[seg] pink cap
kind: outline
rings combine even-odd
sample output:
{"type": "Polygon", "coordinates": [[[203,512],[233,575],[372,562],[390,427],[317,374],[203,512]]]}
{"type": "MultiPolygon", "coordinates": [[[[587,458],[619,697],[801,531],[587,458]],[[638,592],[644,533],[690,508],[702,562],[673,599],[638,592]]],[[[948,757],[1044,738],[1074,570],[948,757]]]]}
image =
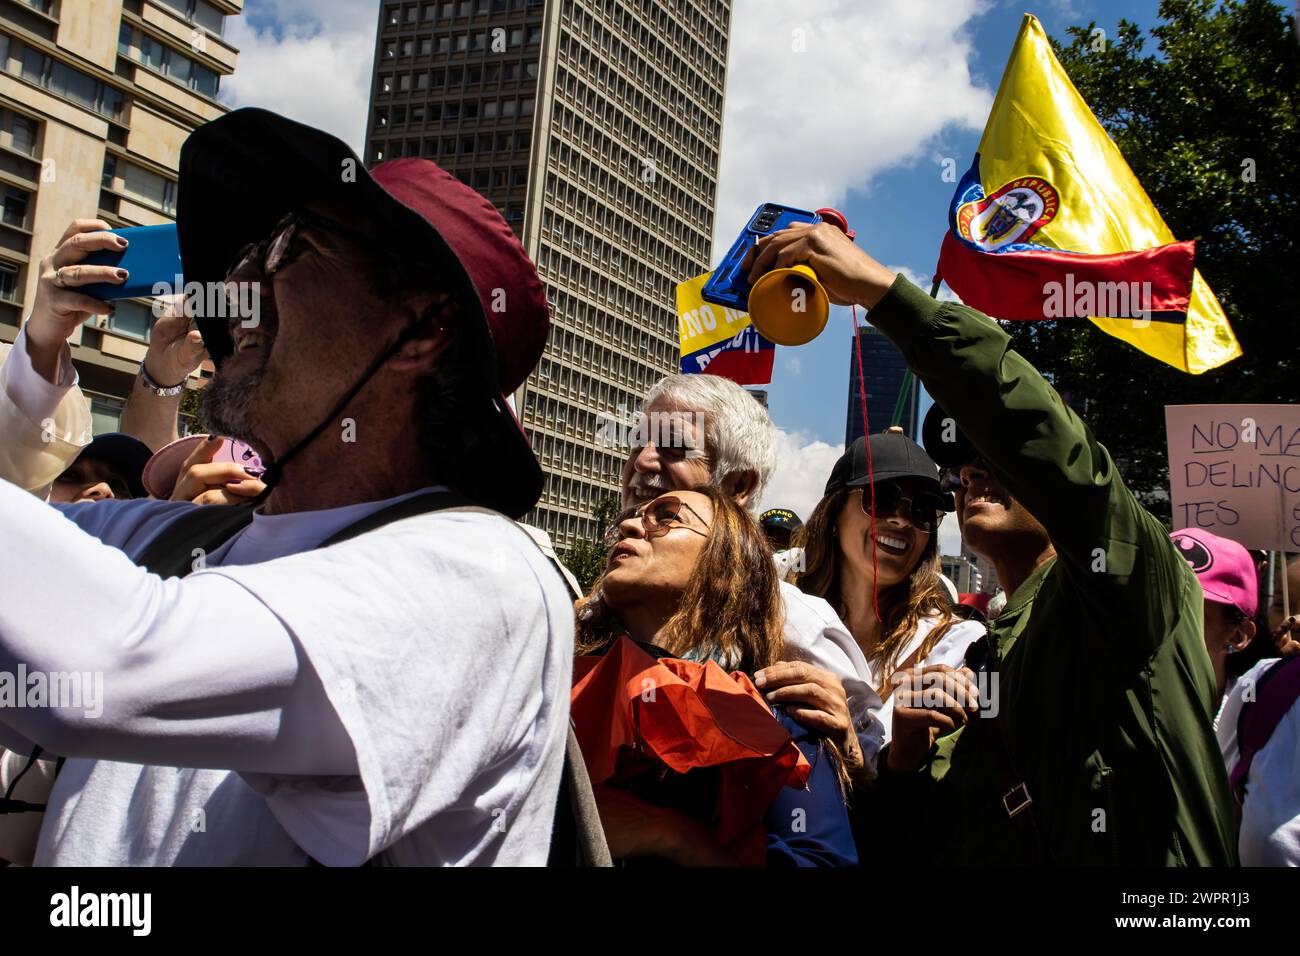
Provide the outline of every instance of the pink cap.
{"type": "Polygon", "coordinates": [[[1246,549],[1239,543],[1200,529],[1186,529],[1174,532],[1171,536],[1180,554],[1186,559],[1199,580],[1206,598],[1217,603],[1233,606],[1252,619],[1258,611],[1258,585],[1255,567],[1246,549]]]}
{"type": "MultiPolygon", "coordinates": [[[[209,436],[202,434],[195,434],[173,441],[154,454],[144,466],[142,482],[151,497],[164,500],[169,498],[180,475],[184,463],[209,436]]],[[[222,445],[214,454],[212,461],[238,462],[251,476],[260,476],[265,470],[258,456],[242,441],[225,438],[222,445]]]]}

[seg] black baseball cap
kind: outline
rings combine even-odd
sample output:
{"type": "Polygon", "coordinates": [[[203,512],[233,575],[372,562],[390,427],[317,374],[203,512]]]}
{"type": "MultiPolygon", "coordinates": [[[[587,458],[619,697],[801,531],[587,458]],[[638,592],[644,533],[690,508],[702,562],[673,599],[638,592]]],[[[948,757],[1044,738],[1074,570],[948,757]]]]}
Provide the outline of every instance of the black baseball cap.
{"type": "Polygon", "coordinates": [[[871,469],[868,473],[867,442],[862,438],[856,439],[835,464],[825,487],[824,496],[845,487],[854,488],[892,479],[917,478],[936,493],[941,493],[937,465],[918,444],[900,432],[883,432],[870,435],[871,469]]]}
{"type": "Polygon", "coordinates": [[[957,468],[973,461],[981,456],[978,451],[956,425],[955,421],[936,403],[930,409],[922,425],[922,440],[926,452],[941,468],[957,468]]]}
{"type": "Polygon", "coordinates": [[[764,533],[774,547],[784,548],[788,547],[794,533],[803,526],[803,522],[796,513],[788,509],[780,508],[773,508],[765,511],[759,516],[759,523],[764,533]]]}
{"type": "Polygon", "coordinates": [[[78,455],[76,461],[96,460],[105,462],[125,481],[134,499],[149,497],[142,478],[144,467],[153,454],[147,445],[132,436],[122,433],[105,433],[94,438],[78,455]]]}

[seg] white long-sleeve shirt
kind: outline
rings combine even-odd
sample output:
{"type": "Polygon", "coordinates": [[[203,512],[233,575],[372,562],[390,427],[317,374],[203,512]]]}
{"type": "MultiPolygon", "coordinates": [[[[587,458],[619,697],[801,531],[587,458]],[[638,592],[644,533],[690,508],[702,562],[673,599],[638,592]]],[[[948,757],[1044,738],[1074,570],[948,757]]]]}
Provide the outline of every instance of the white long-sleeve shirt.
{"type": "MultiPolygon", "coordinates": [[[[1300,866],[1300,708],[1298,700],[1282,718],[1264,746],[1255,754],[1246,777],[1239,836],[1239,857],[1243,866],[1300,866]]],[[[1215,723],[1215,729],[1228,773],[1233,773],[1239,758],[1237,727],[1247,694],[1253,694],[1261,675],[1278,660],[1272,658],[1261,661],[1239,678],[1228,691],[1215,723]]]]}
{"type": "Polygon", "coordinates": [[[31,741],[70,758],[55,783],[37,851],[37,864],[293,864],[311,856],[328,864],[357,864],[381,852],[394,863],[540,863],[546,856],[563,752],[573,647],[571,606],[562,582],[530,540],[506,518],[475,511],[446,511],[408,518],[327,549],[303,552],[387,502],[272,517],[262,515],[186,579],[161,580],[129,560],[190,504],[139,500],[53,508],[0,481],[0,574],[9,594],[0,604],[0,673],[102,674],[102,714],[73,706],[0,708],[0,741],[21,754],[31,741]]]}
{"type": "Polygon", "coordinates": [[[884,745],[886,730],[880,718],[882,702],[872,683],[870,666],[852,636],[829,603],[821,598],[807,594],[788,582],[782,582],[780,586],[784,612],[783,640],[786,658],[804,661],[838,675],[844,687],[853,724],[869,767],[874,768],[879,751],[884,745]]]}
{"type": "Polygon", "coordinates": [[[77,375],[67,345],[61,350],[57,383],[49,383],[33,369],[26,345],[26,331],[24,327],[11,347],[0,343],[0,434],[0,477],[43,498],[48,496],[50,485],[75,459],[92,438],[89,407],[77,384],[77,375]]]}

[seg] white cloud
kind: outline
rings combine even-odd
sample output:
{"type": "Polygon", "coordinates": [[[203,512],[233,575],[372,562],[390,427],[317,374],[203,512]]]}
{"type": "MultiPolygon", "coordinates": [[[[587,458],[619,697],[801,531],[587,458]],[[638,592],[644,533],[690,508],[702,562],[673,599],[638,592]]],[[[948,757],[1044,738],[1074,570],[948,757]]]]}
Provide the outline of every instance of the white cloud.
{"type": "Polygon", "coordinates": [[[875,174],[925,156],[927,144],[949,125],[982,129],[992,102],[992,91],[975,85],[970,74],[971,41],[965,25],[988,5],[982,0],[809,0],[799,4],[737,0],[733,10],[714,254],[724,254],[741,223],[762,201],[779,201],[808,208],[842,204],[851,190],[866,190],[875,174]]]}
{"type": "MultiPolygon", "coordinates": [[[[889,265],[885,268],[902,275],[914,284],[928,292],[933,284],[933,274],[922,274],[905,265],[889,265]]],[[[961,302],[960,298],[946,285],[941,285],[938,295],[939,301],[961,302]]]]}
{"type": "Polygon", "coordinates": [[[788,357],[783,360],[784,368],[791,374],[797,376],[802,374],[802,360],[797,357],[788,357]]]}
{"type": "Polygon", "coordinates": [[[793,433],[777,429],[777,466],[763,494],[761,508],[781,507],[792,509],[806,522],[821,497],[824,487],[833,466],[844,451],[844,445],[830,445],[801,432],[793,433]]]}
{"type": "Polygon", "coordinates": [[[230,21],[227,37],[240,51],[235,73],[223,83],[222,100],[232,107],[258,106],[336,134],[361,154],[365,133],[378,13],[377,0],[279,0],[273,5],[261,3],[230,21]],[[265,16],[250,22],[248,12],[274,15],[276,26],[266,24],[265,16]]]}

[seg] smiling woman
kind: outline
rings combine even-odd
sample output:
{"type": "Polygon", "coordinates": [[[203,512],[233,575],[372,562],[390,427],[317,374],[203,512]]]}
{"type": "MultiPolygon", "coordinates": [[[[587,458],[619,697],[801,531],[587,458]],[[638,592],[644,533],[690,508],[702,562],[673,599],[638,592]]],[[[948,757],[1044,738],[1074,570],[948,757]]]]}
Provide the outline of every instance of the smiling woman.
{"type": "Polygon", "coordinates": [[[951,510],[949,497],[941,493],[938,468],[921,447],[900,433],[881,433],[870,436],[872,468],[868,469],[866,444],[860,437],[835,465],[821,500],[794,543],[805,548],[805,569],[794,581],[801,590],[826,599],[839,613],[867,659],[875,685],[884,702],[880,715],[888,742],[891,735],[892,695],[895,674],[911,667],[941,663],[960,668],[967,647],[983,634],[983,626],[954,617],[940,577],[938,558],[938,526],[945,512],[951,510]]]}

